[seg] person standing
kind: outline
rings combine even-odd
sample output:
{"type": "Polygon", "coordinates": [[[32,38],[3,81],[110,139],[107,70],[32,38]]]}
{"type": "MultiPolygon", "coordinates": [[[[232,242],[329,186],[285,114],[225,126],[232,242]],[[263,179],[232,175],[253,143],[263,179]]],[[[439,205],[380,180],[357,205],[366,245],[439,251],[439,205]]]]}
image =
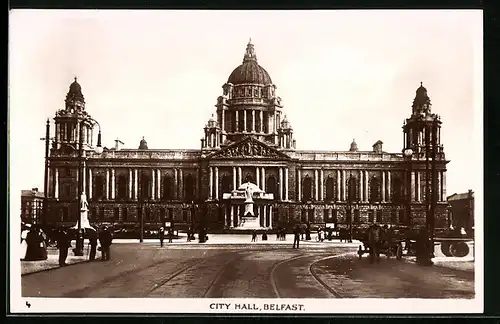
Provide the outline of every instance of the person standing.
{"type": "Polygon", "coordinates": [[[298,226],[296,226],[293,233],[294,235],[294,239],[293,248],[297,248],[298,250],[299,246],[301,230],[298,226]]]}
{"type": "Polygon", "coordinates": [[[171,227],[168,232],[169,238],[169,243],[172,243],[173,235],[173,231],[171,227]]]}
{"type": "Polygon", "coordinates": [[[110,246],[112,243],[112,235],[110,231],[106,226],[103,231],[99,234],[99,239],[101,247],[102,255],[102,260],[105,261],[110,260],[110,246]]]}
{"type": "Polygon", "coordinates": [[[60,229],[57,240],[57,246],[59,250],[59,266],[66,266],[66,260],[68,253],[68,249],[71,247],[70,240],[67,233],[64,229],[60,229]]]}
{"type": "Polygon", "coordinates": [[[163,247],[164,237],[164,228],[162,227],[160,227],[159,232],[160,246],[163,247]]]}
{"type": "Polygon", "coordinates": [[[256,242],[257,235],[257,231],[255,230],[253,230],[252,233],[252,237],[251,242],[256,242]]]}
{"type": "Polygon", "coordinates": [[[89,260],[93,261],[95,259],[97,247],[97,234],[96,232],[92,232],[92,234],[90,234],[89,241],[90,249],[89,260]]]}

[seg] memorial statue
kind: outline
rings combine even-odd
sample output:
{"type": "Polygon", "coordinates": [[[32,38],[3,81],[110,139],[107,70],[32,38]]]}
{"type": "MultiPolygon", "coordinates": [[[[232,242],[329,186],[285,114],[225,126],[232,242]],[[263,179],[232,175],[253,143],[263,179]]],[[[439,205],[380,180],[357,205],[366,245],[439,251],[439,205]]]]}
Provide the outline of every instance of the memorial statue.
{"type": "MultiPolygon", "coordinates": [[[[89,209],[88,208],[88,203],[85,192],[82,192],[80,199],[80,227],[81,229],[85,229],[96,230],[89,224],[88,213],[89,209]]],[[[76,225],[71,228],[75,229],[78,229],[78,222],[76,225]]]]}
{"type": "Polygon", "coordinates": [[[254,209],[253,205],[253,201],[252,197],[253,195],[253,191],[251,187],[249,182],[246,183],[245,192],[245,197],[246,199],[244,203],[245,205],[245,209],[244,216],[255,216],[253,209],[254,209]]]}

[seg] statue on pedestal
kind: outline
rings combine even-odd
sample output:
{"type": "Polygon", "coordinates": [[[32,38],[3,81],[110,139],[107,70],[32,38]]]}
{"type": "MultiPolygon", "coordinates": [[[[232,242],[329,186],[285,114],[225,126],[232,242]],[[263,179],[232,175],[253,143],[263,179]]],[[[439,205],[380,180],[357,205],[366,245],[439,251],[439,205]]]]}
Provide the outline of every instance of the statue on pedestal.
{"type": "Polygon", "coordinates": [[[245,190],[245,197],[246,199],[244,203],[245,205],[245,209],[244,216],[255,216],[253,209],[253,198],[252,200],[253,191],[249,185],[248,181],[245,190]]]}

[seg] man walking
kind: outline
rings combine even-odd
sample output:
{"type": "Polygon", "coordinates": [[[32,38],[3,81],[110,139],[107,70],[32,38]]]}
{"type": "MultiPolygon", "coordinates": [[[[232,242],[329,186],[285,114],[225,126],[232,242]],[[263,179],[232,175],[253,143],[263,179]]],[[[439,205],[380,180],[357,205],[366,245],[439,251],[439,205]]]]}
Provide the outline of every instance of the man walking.
{"type": "Polygon", "coordinates": [[[301,231],[299,227],[297,226],[296,226],[293,233],[294,235],[294,239],[293,248],[299,248],[300,237],[301,231]]]}
{"type": "Polygon", "coordinates": [[[105,261],[110,260],[110,246],[112,243],[112,235],[108,228],[106,226],[103,231],[99,234],[99,240],[101,245],[102,257],[102,261],[105,261]]]}
{"type": "Polygon", "coordinates": [[[67,234],[65,230],[61,228],[57,239],[57,246],[59,249],[59,263],[60,267],[68,265],[66,263],[66,259],[68,254],[68,250],[71,246],[70,241],[67,234]]]}
{"type": "Polygon", "coordinates": [[[162,227],[160,227],[159,232],[160,246],[163,247],[164,237],[164,228],[162,227]]]}
{"type": "Polygon", "coordinates": [[[97,245],[97,233],[93,231],[89,238],[90,252],[89,256],[89,260],[91,261],[95,260],[97,245]]]}

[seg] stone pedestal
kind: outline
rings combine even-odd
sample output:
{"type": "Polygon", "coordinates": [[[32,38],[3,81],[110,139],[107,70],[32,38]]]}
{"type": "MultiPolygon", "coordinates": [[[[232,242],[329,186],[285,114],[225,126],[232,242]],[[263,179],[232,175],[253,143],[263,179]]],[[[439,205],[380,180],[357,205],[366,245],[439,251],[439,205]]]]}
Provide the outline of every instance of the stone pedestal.
{"type": "Polygon", "coordinates": [[[260,221],[258,216],[242,216],[241,219],[241,223],[239,227],[235,228],[236,229],[262,229],[264,228],[260,226],[260,221]]]}

